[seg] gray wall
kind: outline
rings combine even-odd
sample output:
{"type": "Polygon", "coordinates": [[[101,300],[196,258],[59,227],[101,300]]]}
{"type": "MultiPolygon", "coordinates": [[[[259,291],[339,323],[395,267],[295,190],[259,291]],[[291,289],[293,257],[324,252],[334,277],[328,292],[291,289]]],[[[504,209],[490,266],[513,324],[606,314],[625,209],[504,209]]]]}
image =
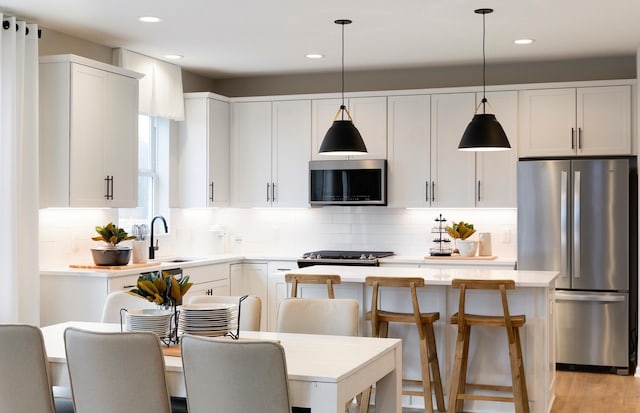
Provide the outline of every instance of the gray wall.
{"type": "MultiPolygon", "coordinates": [[[[616,56],[603,58],[590,58],[561,61],[549,61],[491,64],[487,64],[487,84],[489,85],[613,79],[629,79],[636,78],[636,56],[616,56]]],[[[371,71],[345,72],[345,91],[360,91],[393,90],[448,87],[477,86],[482,84],[482,68],[478,65],[472,66],[434,67],[371,71]]],[[[340,72],[297,75],[285,75],[241,78],[218,79],[214,80],[214,92],[228,97],[281,95],[340,92],[340,72]]]]}

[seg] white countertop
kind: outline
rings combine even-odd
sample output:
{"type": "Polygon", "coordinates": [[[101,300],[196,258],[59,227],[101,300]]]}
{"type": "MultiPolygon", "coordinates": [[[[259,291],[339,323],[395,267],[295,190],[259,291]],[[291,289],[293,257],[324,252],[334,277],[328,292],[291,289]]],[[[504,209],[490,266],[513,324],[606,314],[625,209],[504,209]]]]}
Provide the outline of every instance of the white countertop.
{"type": "Polygon", "coordinates": [[[466,268],[419,268],[397,267],[373,267],[351,266],[326,266],[318,265],[295,270],[290,272],[306,274],[340,274],[342,282],[352,282],[363,283],[367,276],[387,276],[410,277],[423,277],[427,285],[450,285],[453,278],[484,279],[510,279],[515,281],[517,287],[549,287],[558,275],[558,271],[525,271],[501,269],[466,268]]]}

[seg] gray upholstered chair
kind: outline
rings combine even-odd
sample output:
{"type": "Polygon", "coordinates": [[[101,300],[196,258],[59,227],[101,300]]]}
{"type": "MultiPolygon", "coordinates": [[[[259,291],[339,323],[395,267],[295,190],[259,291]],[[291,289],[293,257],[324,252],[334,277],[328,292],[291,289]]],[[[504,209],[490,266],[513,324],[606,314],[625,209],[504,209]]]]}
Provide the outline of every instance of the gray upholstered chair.
{"type": "Polygon", "coordinates": [[[268,341],[238,341],[185,335],[182,339],[182,357],[189,413],[208,413],[214,411],[230,413],[260,412],[265,413],[290,413],[289,389],[285,355],[283,347],[279,343],[268,341]]]}
{"type": "Polygon", "coordinates": [[[145,299],[135,296],[124,291],[115,291],[108,295],[104,305],[101,320],[104,323],[120,323],[120,310],[124,308],[129,310],[136,309],[155,309],[159,307],[155,304],[150,302],[145,299]]]}
{"type": "MultiPolygon", "coordinates": [[[[250,294],[244,301],[243,299],[240,309],[240,321],[239,319],[240,330],[251,331],[260,331],[261,313],[262,304],[260,298],[250,294]]],[[[212,303],[223,303],[238,304],[240,297],[238,296],[224,296],[202,295],[196,295],[194,296],[187,296],[186,303],[189,304],[212,303]]]]}
{"type": "Polygon", "coordinates": [[[110,333],[86,331],[69,327],[64,333],[66,354],[75,411],[79,413],[171,413],[170,402],[165,374],[165,366],[159,338],[154,333],[140,332],[110,333]]]}
{"type": "Polygon", "coordinates": [[[49,378],[48,362],[41,332],[37,327],[26,325],[0,325],[0,362],[3,372],[0,376],[0,412],[25,412],[50,413],[54,412],[53,396],[49,378]]]}
{"type": "Polygon", "coordinates": [[[276,331],[287,333],[316,334],[351,336],[358,336],[359,307],[358,302],[352,299],[290,298],[280,302],[278,309],[276,325],[276,331]]]}

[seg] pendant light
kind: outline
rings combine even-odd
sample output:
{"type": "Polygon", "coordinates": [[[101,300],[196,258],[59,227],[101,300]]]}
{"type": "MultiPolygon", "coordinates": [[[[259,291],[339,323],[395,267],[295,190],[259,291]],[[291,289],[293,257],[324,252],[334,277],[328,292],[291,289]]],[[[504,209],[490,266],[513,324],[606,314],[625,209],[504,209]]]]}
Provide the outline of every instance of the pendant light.
{"type": "Polygon", "coordinates": [[[334,118],[333,123],[326,134],[319,149],[319,153],[325,155],[357,155],[367,153],[367,149],[363,140],[359,132],[353,123],[353,121],[344,103],[344,26],[353,22],[347,19],[335,20],[335,24],[342,25],[342,103],[334,118]],[[348,119],[344,119],[346,114],[348,119]]]}
{"type": "Polygon", "coordinates": [[[483,18],[483,97],[480,104],[476,107],[473,119],[467,127],[458,146],[458,150],[465,151],[498,151],[511,149],[508,139],[502,127],[496,118],[494,113],[486,113],[486,105],[489,104],[489,108],[494,112],[486,97],[486,67],[485,44],[485,18],[486,14],[492,13],[494,9],[486,8],[476,9],[474,13],[482,14],[483,18]],[[477,112],[482,105],[482,114],[477,112]]]}

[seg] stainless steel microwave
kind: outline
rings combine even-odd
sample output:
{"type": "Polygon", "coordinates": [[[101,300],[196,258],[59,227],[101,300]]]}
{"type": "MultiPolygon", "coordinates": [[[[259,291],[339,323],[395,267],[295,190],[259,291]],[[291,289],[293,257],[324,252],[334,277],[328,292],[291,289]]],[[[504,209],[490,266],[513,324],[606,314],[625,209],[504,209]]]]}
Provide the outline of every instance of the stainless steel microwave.
{"type": "Polygon", "coordinates": [[[328,160],[310,161],[310,202],[311,206],[334,205],[387,205],[387,164],[385,159],[376,159],[374,160],[328,160]]]}

